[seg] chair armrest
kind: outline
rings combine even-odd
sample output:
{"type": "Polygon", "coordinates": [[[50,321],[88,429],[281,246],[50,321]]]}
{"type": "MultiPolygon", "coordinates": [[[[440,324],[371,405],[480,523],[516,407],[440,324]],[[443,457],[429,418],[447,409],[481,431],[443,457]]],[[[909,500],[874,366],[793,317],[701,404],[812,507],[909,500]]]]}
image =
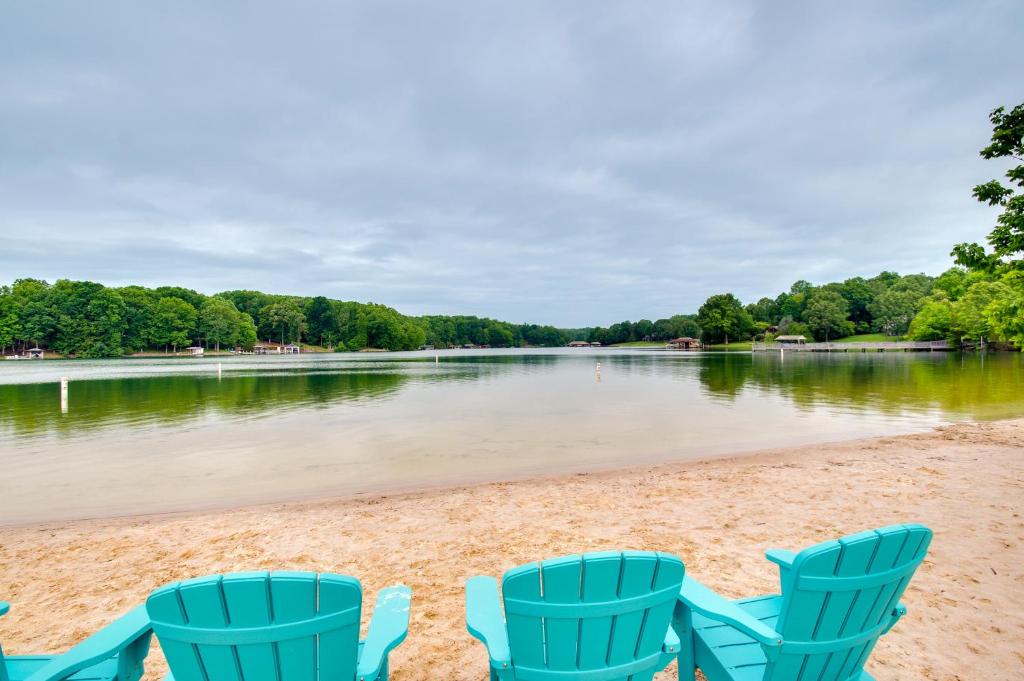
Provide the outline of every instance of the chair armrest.
{"type": "Polygon", "coordinates": [[[797,554],[794,552],[788,550],[778,549],[769,549],[765,554],[766,559],[776,564],[781,568],[787,569],[791,568],[797,554]]]}
{"type": "Polygon", "coordinates": [[[692,610],[710,619],[730,625],[766,646],[777,647],[782,645],[782,638],[780,634],[752,616],[734,603],[723,598],[691,577],[686,576],[681,589],[679,600],[692,610]]]}
{"type": "Polygon", "coordinates": [[[384,589],[379,593],[357,668],[357,679],[369,681],[377,679],[390,651],[403,642],[407,636],[410,613],[411,597],[411,588],[401,585],[384,589]]]}
{"type": "Polygon", "coordinates": [[[55,657],[24,681],[58,681],[68,678],[79,671],[120,653],[133,644],[151,635],[152,631],[151,624],[144,605],[140,605],[62,654],[55,657]]]}
{"type": "Polygon", "coordinates": [[[487,649],[491,665],[498,669],[507,669],[511,664],[511,657],[507,631],[499,598],[497,581],[493,577],[479,576],[468,579],[466,586],[466,617],[467,629],[471,635],[483,642],[487,649]]]}

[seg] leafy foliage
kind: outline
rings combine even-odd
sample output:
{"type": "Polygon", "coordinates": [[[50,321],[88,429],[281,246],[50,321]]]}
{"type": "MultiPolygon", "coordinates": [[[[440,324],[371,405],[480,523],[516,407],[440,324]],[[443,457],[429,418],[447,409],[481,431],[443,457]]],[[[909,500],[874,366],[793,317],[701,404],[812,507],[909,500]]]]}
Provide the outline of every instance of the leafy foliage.
{"type": "Polygon", "coordinates": [[[730,337],[735,340],[748,338],[750,334],[754,329],[754,321],[751,316],[736,297],[730,293],[711,296],[699,309],[696,321],[701,327],[703,340],[710,343],[729,342],[730,337]]]}
{"type": "Polygon", "coordinates": [[[805,310],[805,318],[808,327],[817,340],[827,340],[852,335],[854,331],[854,323],[848,319],[850,303],[841,295],[833,290],[821,290],[812,296],[805,310]]]}
{"type": "Polygon", "coordinates": [[[956,245],[951,254],[958,264],[973,270],[995,271],[1003,267],[1014,269],[1024,268],[1024,193],[1018,193],[1024,186],[1024,104],[1019,104],[1007,113],[1005,107],[996,108],[989,116],[993,131],[990,144],[980,151],[980,155],[987,160],[1008,158],[1021,162],[1006,171],[1005,176],[1009,182],[1005,185],[994,179],[976,186],[972,192],[977,201],[1004,208],[987,240],[994,251],[990,254],[979,244],[965,243],[956,245]]]}

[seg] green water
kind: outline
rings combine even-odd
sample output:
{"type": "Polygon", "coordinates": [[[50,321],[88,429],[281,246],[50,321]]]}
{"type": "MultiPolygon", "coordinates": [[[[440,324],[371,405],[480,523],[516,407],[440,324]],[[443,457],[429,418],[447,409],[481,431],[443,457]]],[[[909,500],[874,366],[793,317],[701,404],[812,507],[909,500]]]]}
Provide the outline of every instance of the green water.
{"type": "Polygon", "coordinates": [[[1024,363],[1020,354],[813,354],[679,353],[619,350],[510,351],[416,353],[61,362],[0,362],[0,523],[170,511],[390,490],[708,456],[767,447],[917,431],[953,420],[1024,417],[1024,363]],[[59,377],[71,379],[67,412],[61,412],[59,377]]]}

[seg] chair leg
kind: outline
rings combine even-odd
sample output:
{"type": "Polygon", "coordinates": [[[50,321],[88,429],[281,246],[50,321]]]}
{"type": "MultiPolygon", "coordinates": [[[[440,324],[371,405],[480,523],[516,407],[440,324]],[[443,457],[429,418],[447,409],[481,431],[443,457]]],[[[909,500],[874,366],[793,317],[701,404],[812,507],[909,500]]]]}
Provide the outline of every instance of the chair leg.
{"type": "Polygon", "coordinates": [[[678,673],[678,681],[695,681],[694,644],[692,626],[692,612],[681,604],[677,604],[673,620],[673,626],[680,640],[680,651],[677,657],[678,673]]]}

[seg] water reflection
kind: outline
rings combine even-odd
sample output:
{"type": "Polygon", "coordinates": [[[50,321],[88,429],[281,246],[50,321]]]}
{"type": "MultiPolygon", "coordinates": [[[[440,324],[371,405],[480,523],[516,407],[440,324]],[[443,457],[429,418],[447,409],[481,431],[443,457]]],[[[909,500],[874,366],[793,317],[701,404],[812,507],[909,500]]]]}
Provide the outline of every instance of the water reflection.
{"type": "Polygon", "coordinates": [[[707,396],[733,402],[744,391],[752,390],[785,397],[798,407],[828,405],[894,414],[909,411],[938,410],[947,416],[963,416],[981,419],[1012,417],[1024,413],[1024,364],[1020,355],[1004,353],[987,356],[934,353],[911,355],[892,353],[854,353],[846,354],[794,353],[783,360],[773,353],[749,355],[736,353],[701,362],[700,380],[707,396]]]}
{"type": "MultiPolygon", "coordinates": [[[[728,408],[746,393],[784,398],[799,409],[827,406],[892,414],[938,410],[947,415],[986,419],[1024,414],[1024,365],[1019,355],[887,354],[792,354],[783,361],[776,355],[737,353],[672,355],[648,352],[594,355],[522,352],[501,354],[467,354],[448,356],[437,365],[431,355],[346,363],[308,362],[301,367],[267,371],[265,367],[228,373],[221,380],[208,372],[72,381],[70,413],[60,414],[57,383],[0,384],[0,432],[16,437],[46,434],[69,436],[115,427],[177,424],[202,418],[249,419],[332,405],[383,402],[413,384],[484,382],[495,389],[519,391],[523,400],[530,400],[529,387],[515,378],[554,374],[545,389],[565,390],[567,400],[585,365],[592,372],[603,362],[605,375],[652,386],[649,396],[662,392],[652,385],[663,378],[700,386],[699,396],[728,408]]],[[[642,389],[631,400],[648,399],[642,389]]]]}

